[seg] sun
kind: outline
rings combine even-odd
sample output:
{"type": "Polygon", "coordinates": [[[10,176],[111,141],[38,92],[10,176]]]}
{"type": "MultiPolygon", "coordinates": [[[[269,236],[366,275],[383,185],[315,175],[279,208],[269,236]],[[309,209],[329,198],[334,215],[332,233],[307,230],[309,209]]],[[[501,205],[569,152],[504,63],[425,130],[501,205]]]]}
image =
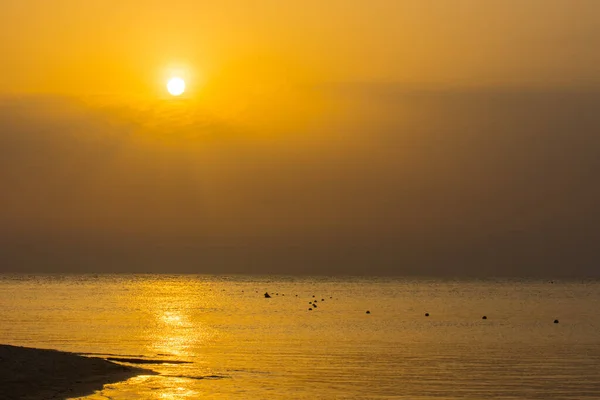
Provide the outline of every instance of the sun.
{"type": "Polygon", "coordinates": [[[168,81],[167,85],[167,89],[170,94],[174,96],[178,96],[184,93],[185,89],[185,81],[181,78],[177,77],[173,77],[168,81]]]}

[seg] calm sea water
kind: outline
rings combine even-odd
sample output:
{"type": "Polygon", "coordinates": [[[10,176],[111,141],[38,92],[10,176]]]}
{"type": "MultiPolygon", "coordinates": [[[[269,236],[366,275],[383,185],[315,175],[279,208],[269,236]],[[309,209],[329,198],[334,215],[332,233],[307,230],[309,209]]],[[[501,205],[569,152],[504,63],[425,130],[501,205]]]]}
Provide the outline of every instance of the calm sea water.
{"type": "Polygon", "coordinates": [[[571,399],[600,398],[600,281],[549,282],[545,281],[457,281],[398,279],[258,277],[242,276],[88,275],[0,275],[0,343],[64,350],[81,353],[183,361],[190,363],[147,365],[161,375],[139,377],[108,386],[88,399],[267,399],[571,399]],[[309,311],[309,302],[317,299],[317,308],[309,311]],[[273,295],[269,300],[262,296],[266,290],[273,295]]]}

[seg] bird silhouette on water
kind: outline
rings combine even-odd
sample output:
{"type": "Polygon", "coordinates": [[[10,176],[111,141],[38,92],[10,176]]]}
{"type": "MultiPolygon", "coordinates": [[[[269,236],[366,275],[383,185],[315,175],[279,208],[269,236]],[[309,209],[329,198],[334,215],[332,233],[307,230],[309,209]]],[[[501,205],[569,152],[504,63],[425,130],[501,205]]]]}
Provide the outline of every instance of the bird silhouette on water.
{"type": "Polygon", "coordinates": [[[271,298],[271,297],[268,292],[265,292],[264,297],[267,298],[271,298]]]}

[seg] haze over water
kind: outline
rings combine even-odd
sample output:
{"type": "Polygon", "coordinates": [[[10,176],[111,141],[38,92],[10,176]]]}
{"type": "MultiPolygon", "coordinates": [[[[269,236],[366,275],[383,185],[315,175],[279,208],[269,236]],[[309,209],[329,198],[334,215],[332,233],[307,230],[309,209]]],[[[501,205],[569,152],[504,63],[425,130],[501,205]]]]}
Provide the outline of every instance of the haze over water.
{"type": "Polygon", "coordinates": [[[143,364],[161,374],[156,376],[142,376],[108,386],[88,399],[186,399],[209,398],[332,399],[396,398],[415,399],[569,399],[598,398],[600,394],[600,284],[596,281],[494,280],[448,280],[388,278],[300,278],[276,276],[130,275],[1,275],[0,281],[0,343],[57,349],[88,354],[156,360],[188,361],[184,364],[143,364]],[[309,302],[317,299],[317,308],[308,312],[309,302]],[[272,294],[271,300],[263,297],[265,290],[272,294]]]}

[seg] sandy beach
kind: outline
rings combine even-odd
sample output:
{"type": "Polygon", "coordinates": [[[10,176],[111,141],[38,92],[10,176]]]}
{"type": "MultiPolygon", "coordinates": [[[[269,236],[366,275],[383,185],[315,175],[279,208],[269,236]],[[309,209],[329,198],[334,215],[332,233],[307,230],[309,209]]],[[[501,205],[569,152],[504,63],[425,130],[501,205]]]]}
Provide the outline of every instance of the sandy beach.
{"type": "Polygon", "coordinates": [[[82,356],[65,352],[12,346],[8,345],[0,345],[0,399],[42,400],[59,399],[64,399],[89,395],[102,388],[104,384],[119,382],[140,374],[154,374],[153,371],[121,365],[103,359],[82,356]]]}

